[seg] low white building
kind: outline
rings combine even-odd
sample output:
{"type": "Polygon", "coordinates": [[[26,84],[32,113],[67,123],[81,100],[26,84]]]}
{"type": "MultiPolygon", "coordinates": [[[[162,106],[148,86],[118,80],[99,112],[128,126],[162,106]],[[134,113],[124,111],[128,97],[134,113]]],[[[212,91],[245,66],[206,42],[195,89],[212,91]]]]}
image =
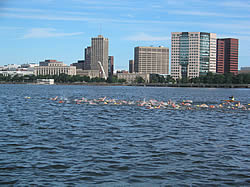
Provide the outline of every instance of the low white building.
{"type": "Polygon", "coordinates": [[[117,78],[120,79],[125,79],[127,83],[131,83],[135,82],[135,81],[137,77],[141,77],[146,81],[144,82],[148,83],[150,79],[150,74],[144,73],[117,73],[117,78]]]}
{"type": "Polygon", "coordinates": [[[34,71],[0,71],[0,75],[1,74],[4,76],[9,76],[10,75],[12,77],[16,75],[21,76],[30,75],[34,75],[34,71]]]}
{"type": "Polygon", "coordinates": [[[37,79],[37,84],[44,85],[53,85],[54,83],[54,79],[37,79]]]}
{"type": "Polygon", "coordinates": [[[58,75],[63,74],[72,75],[76,75],[76,67],[74,66],[68,66],[62,62],[59,62],[55,60],[45,60],[44,62],[40,62],[40,66],[34,67],[35,69],[35,74],[36,76],[41,75],[58,75]]]}
{"type": "Polygon", "coordinates": [[[21,65],[13,64],[7,64],[9,65],[4,65],[3,70],[10,71],[17,71],[17,70],[20,66],[21,65]]]}
{"type": "Polygon", "coordinates": [[[77,69],[76,71],[76,75],[83,76],[89,76],[87,77],[93,78],[98,77],[99,79],[100,75],[100,71],[98,70],[87,70],[77,69]]]}

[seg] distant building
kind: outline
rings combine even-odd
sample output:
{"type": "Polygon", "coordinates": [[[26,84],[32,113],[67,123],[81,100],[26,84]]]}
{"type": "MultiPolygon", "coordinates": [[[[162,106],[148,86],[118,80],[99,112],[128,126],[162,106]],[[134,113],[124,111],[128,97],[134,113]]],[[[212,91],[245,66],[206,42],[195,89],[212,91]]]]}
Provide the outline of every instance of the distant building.
{"type": "Polygon", "coordinates": [[[82,76],[87,76],[91,78],[100,77],[100,73],[99,70],[87,70],[77,69],[76,71],[76,75],[78,75],[84,77],[82,76]]]}
{"type": "Polygon", "coordinates": [[[12,77],[17,75],[18,76],[22,76],[29,75],[27,76],[34,75],[34,71],[23,71],[19,70],[17,71],[0,71],[0,75],[1,74],[4,76],[9,76],[10,75],[12,77]]]}
{"type": "Polygon", "coordinates": [[[137,77],[141,77],[146,81],[144,82],[148,83],[150,79],[150,74],[146,73],[117,73],[117,78],[120,79],[125,79],[127,83],[134,83],[137,77]]]}
{"type": "Polygon", "coordinates": [[[205,75],[209,72],[216,73],[216,34],[212,33],[198,32],[172,32],[171,41],[171,75],[174,79],[189,78],[199,77],[201,75],[205,75]]]}
{"type": "Polygon", "coordinates": [[[91,70],[91,48],[89,45],[86,49],[85,47],[84,60],[85,58],[84,68],[82,69],[87,70],[91,70]]]}
{"type": "Polygon", "coordinates": [[[134,71],[134,60],[129,60],[129,73],[133,73],[134,71]]]}
{"type": "Polygon", "coordinates": [[[76,75],[76,67],[74,66],[68,66],[62,62],[59,62],[55,60],[46,60],[44,61],[39,63],[40,66],[35,67],[35,75],[58,75],[63,74],[72,75],[76,75]]]}
{"type": "Polygon", "coordinates": [[[238,74],[238,49],[239,41],[238,39],[230,38],[226,38],[224,39],[217,39],[217,55],[216,72],[220,74],[228,73],[232,73],[236,75],[238,74]]]}
{"type": "Polygon", "coordinates": [[[37,79],[37,84],[44,85],[53,85],[54,83],[54,79],[37,79]]]}
{"type": "Polygon", "coordinates": [[[250,67],[241,67],[240,71],[239,69],[239,74],[249,74],[250,72],[250,67]]]}
{"type": "Polygon", "coordinates": [[[91,39],[91,62],[90,66],[91,70],[98,70],[103,73],[102,74],[101,77],[104,77],[104,73],[100,70],[102,70],[98,62],[100,62],[102,65],[106,76],[108,76],[108,57],[109,45],[108,38],[104,38],[102,35],[98,35],[100,36],[91,39]]]}
{"type": "Polygon", "coordinates": [[[134,72],[144,73],[153,74],[169,74],[169,48],[163,47],[159,46],[161,47],[135,47],[134,52],[134,72]]]}
{"type": "Polygon", "coordinates": [[[36,64],[37,63],[26,63],[28,64],[23,64],[22,63],[21,68],[33,68],[40,65],[36,64]]]}
{"type": "Polygon", "coordinates": [[[127,74],[130,73],[126,70],[117,70],[116,73],[117,74],[124,73],[122,74],[127,74]]]}
{"type": "Polygon", "coordinates": [[[83,60],[78,60],[78,62],[76,63],[71,64],[71,65],[76,67],[76,69],[84,69],[85,61],[83,60]]]}
{"type": "Polygon", "coordinates": [[[14,64],[7,64],[9,65],[4,65],[3,70],[10,71],[17,71],[18,69],[19,67],[20,69],[20,65],[14,64]]]}
{"type": "Polygon", "coordinates": [[[114,56],[109,56],[108,63],[108,76],[112,76],[111,77],[113,76],[114,66],[114,56]]]}

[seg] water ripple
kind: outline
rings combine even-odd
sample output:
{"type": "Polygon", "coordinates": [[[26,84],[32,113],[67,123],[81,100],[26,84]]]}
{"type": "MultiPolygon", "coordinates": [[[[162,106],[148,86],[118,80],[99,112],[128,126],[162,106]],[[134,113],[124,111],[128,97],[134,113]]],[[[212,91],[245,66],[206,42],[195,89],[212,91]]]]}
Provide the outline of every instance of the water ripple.
{"type": "Polygon", "coordinates": [[[217,102],[231,95],[236,95],[243,102],[248,102],[249,91],[239,91],[235,89],[202,89],[113,87],[63,86],[5,85],[0,85],[0,112],[1,116],[0,127],[0,184],[4,186],[99,186],[158,186],[162,185],[179,186],[249,186],[250,180],[250,144],[249,111],[223,111],[201,110],[194,111],[176,110],[149,110],[135,106],[102,106],[78,105],[71,103],[65,103],[61,104],[53,102],[48,99],[57,96],[71,100],[82,97],[95,98],[106,96],[113,98],[131,100],[155,99],[160,100],[181,100],[186,98],[200,102],[217,102]],[[24,99],[27,95],[31,99],[24,99]]]}

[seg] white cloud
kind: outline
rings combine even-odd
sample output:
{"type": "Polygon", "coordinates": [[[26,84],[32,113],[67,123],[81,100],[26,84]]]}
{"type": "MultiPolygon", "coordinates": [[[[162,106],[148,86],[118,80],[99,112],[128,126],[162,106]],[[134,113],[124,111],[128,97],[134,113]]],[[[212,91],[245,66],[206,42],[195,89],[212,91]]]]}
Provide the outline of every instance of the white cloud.
{"type": "Polygon", "coordinates": [[[220,3],[223,7],[224,6],[234,8],[242,8],[249,9],[250,7],[250,3],[249,2],[241,1],[228,1],[220,3]]]}
{"type": "Polygon", "coordinates": [[[177,10],[173,10],[175,11],[168,11],[168,13],[172,14],[183,15],[198,16],[209,16],[222,17],[237,18],[245,18],[250,16],[243,16],[232,14],[227,14],[212,12],[196,11],[187,11],[181,10],[183,11],[177,10]]]}
{"type": "Polygon", "coordinates": [[[0,8],[0,11],[6,11],[10,12],[8,11],[19,12],[42,12],[45,10],[37,9],[33,9],[19,8],[0,8]]]}
{"type": "Polygon", "coordinates": [[[56,32],[56,29],[52,28],[33,28],[29,30],[28,33],[23,36],[22,39],[35,38],[44,38],[55,37],[59,37],[72,36],[84,34],[82,32],[66,33],[60,33],[56,32]]]}
{"type": "Polygon", "coordinates": [[[170,40],[170,37],[166,36],[159,37],[157,36],[152,36],[144,33],[140,33],[134,36],[130,36],[124,39],[127,39],[125,40],[138,41],[163,41],[170,40]]]}

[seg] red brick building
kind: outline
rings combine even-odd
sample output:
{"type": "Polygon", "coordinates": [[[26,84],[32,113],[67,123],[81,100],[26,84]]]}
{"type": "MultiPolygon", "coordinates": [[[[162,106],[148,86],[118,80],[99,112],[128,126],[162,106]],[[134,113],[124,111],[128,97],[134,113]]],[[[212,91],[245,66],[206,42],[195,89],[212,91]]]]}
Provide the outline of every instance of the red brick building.
{"type": "Polygon", "coordinates": [[[230,38],[226,38],[224,39],[217,39],[217,49],[216,72],[221,74],[228,73],[232,73],[236,75],[238,74],[238,51],[239,41],[238,39],[230,38]]]}

